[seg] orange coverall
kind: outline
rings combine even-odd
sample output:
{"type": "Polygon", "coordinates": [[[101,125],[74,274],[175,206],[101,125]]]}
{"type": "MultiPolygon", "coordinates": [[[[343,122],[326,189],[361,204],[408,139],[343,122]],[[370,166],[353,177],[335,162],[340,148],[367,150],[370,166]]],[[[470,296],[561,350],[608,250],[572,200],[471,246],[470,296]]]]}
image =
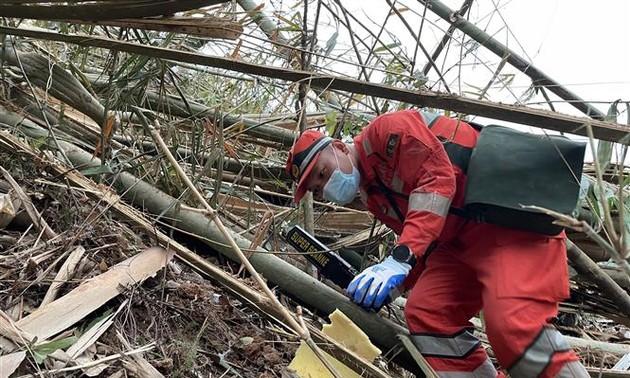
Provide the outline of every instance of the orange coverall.
{"type": "Polygon", "coordinates": [[[403,284],[410,291],[405,310],[406,320],[414,342],[440,377],[486,377],[503,376],[497,372],[479,341],[473,334],[473,326],[468,320],[483,310],[486,332],[496,358],[512,377],[588,377],[588,374],[562,336],[548,321],[557,314],[558,302],[569,295],[564,234],[553,237],[470,221],[449,213],[449,208],[462,206],[464,197],[466,161],[457,159],[475,146],[479,131],[464,122],[415,110],[405,110],[382,115],[371,122],[354,140],[362,176],[360,187],[361,198],[371,213],[399,235],[398,243],[408,246],[419,261],[403,284]],[[427,256],[423,255],[435,240],[438,246],[427,256]],[[445,141],[450,141],[451,153],[447,154],[445,141]]]}

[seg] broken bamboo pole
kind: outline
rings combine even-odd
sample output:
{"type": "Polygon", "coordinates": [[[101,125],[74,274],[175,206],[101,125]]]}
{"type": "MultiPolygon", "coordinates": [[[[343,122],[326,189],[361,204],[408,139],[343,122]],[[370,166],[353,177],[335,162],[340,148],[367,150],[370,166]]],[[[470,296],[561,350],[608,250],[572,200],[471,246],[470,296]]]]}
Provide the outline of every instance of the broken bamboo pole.
{"type": "Polygon", "coordinates": [[[102,0],[98,1],[78,1],[68,2],[55,1],[51,2],[37,1],[4,1],[0,2],[0,17],[28,18],[42,20],[60,20],[69,18],[94,21],[128,18],[145,17],[162,17],[162,16],[227,2],[227,0],[184,0],[174,1],[170,0],[144,1],[140,0],[119,2],[114,6],[112,1],[102,0]]]}

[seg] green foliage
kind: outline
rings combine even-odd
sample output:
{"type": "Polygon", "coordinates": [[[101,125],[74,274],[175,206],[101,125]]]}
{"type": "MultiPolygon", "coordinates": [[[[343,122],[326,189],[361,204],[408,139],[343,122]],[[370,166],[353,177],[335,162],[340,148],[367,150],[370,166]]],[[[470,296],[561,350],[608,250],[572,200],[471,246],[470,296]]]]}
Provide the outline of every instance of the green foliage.
{"type": "Polygon", "coordinates": [[[109,174],[113,173],[113,172],[112,168],[108,165],[104,164],[102,165],[79,170],[82,174],[89,177],[92,176],[99,176],[103,174],[109,174]]]}
{"type": "Polygon", "coordinates": [[[71,336],[62,339],[40,344],[36,346],[31,349],[33,353],[34,358],[37,364],[42,364],[48,355],[60,349],[65,349],[69,347],[75,343],[79,339],[75,336],[71,336]]]}
{"type": "Polygon", "coordinates": [[[336,110],[332,109],[328,109],[325,114],[325,119],[326,129],[328,133],[328,135],[332,135],[333,134],[337,124],[337,117],[338,113],[336,110]]]}
{"type": "Polygon", "coordinates": [[[280,13],[276,13],[275,15],[278,19],[284,23],[284,26],[277,29],[279,31],[302,31],[301,21],[302,19],[300,12],[295,12],[290,19],[284,15],[280,13]]]}

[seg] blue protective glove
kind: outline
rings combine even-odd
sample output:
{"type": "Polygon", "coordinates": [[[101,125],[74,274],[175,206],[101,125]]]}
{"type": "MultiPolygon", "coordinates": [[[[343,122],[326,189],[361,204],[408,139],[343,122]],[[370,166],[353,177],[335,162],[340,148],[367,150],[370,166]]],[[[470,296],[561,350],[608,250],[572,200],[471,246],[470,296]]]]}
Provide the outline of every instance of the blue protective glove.
{"type": "Polygon", "coordinates": [[[385,260],[366,269],[352,280],[346,290],[351,299],[356,303],[367,309],[372,308],[379,309],[390,301],[390,293],[401,284],[411,269],[411,265],[394,260],[392,256],[388,256],[385,260]]]}

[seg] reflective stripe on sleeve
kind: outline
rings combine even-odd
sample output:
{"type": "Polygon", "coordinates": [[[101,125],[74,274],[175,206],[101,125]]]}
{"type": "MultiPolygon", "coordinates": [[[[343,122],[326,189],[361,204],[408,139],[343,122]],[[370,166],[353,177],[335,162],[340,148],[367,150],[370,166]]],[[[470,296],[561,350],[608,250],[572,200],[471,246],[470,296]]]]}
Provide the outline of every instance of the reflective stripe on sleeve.
{"type": "Polygon", "coordinates": [[[373,152],[371,145],[368,139],[367,138],[363,138],[362,143],[363,148],[366,154],[367,155],[371,155],[373,152]]]}
{"type": "Polygon", "coordinates": [[[393,178],[392,176],[392,189],[396,192],[401,193],[403,192],[404,184],[403,180],[398,176],[396,175],[395,174],[393,178]]]}
{"type": "Polygon", "coordinates": [[[442,217],[446,217],[451,201],[448,197],[443,196],[437,193],[411,193],[409,197],[408,207],[408,211],[428,211],[442,217]]]}
{"type": "Polygon", "coordinates": [[[478,368],[471,372],[455,371],[436,371],[436,372],[440,378],[482,378],[495,377],[497,376],[497,372],[494,366],[488,357],[478,368]]]}
{"type": "Polygon", "coordinates": [[[442,358],[463,358],[473,352],[476,348],[480,347],[480,342],[470,331],[466,330],[453,336],[447,336],[427,335],[419,334],[411,335],[412,340],[419,350],[424,356],[442,358]]]}
{"type": "Polygon", "coordinates": [[[560,352],[569,350],[570,348],[568,344],[560,333],[556,329],[545,326],[536,339],[526,350],[517,362],[513,366],[508,369],[511,377],[518,378],[523,378],[536,377],[543,373],[555,352],[560,352]]]}

